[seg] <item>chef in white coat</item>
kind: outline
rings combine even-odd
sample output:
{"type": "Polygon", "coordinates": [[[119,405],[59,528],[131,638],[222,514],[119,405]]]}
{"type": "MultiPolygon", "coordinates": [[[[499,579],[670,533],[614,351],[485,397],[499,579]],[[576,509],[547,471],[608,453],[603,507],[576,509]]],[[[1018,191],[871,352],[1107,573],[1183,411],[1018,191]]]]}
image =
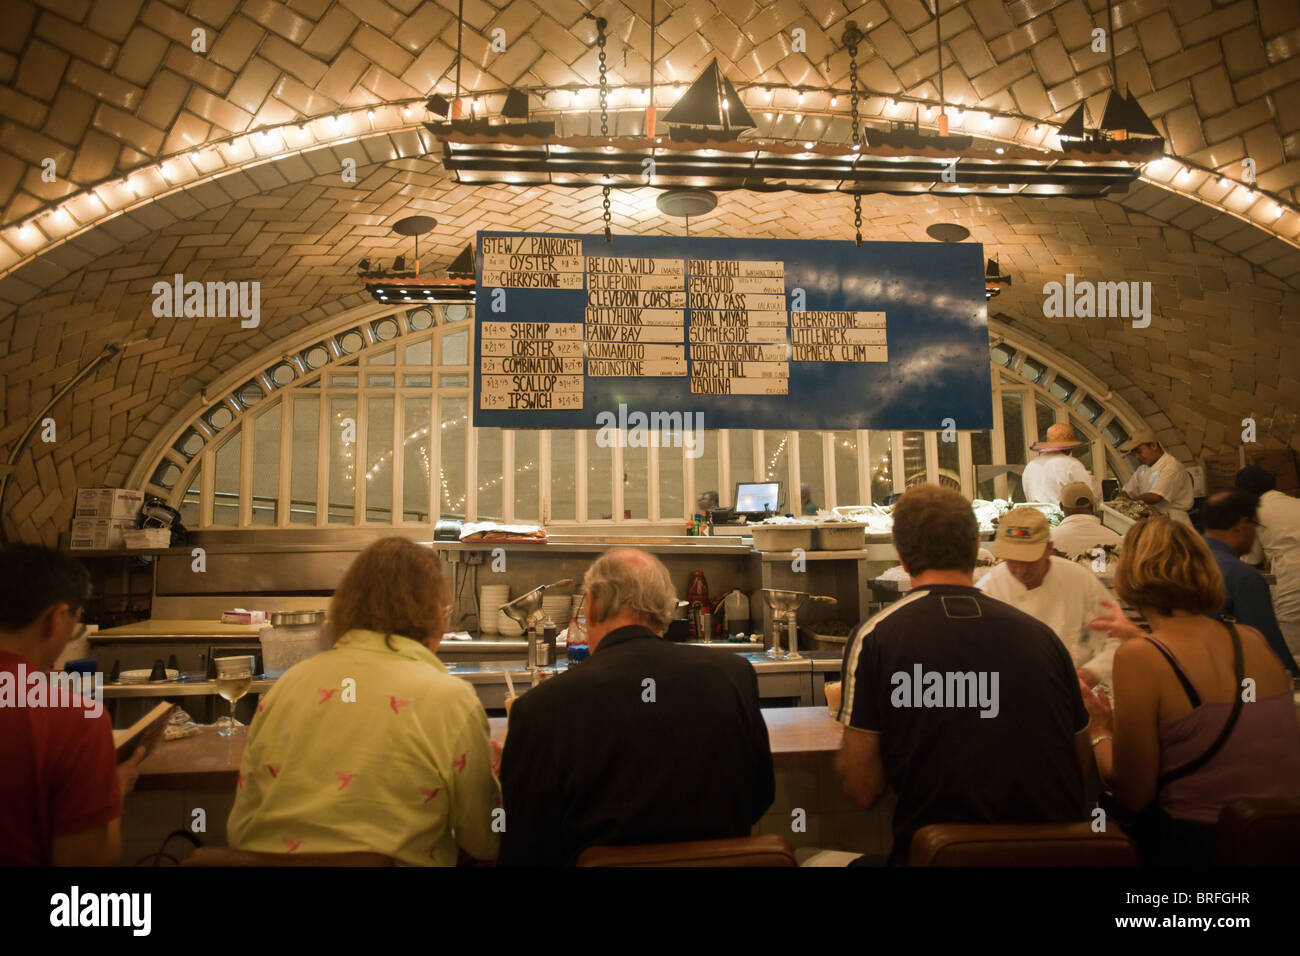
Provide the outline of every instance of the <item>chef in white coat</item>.
{"type": "Polygon", "coordinates": [[[1185,467],[1162,447],[1152,431],[1144,430],[1135,434],[1123,451],[1136,457],[1140,464],[1118,495],[1143,502],[1154,507],[1160,514],[1190,524],[1188,512],[1193,503],[1193,482],[1185,467]]]}
{"type": "Polygon", "coordinates": [[[1022,474],[1022,486],[1026,501],[1056,504],[1060,501],[1062,491],[1069,483],[1082,482],[1097,491],[1093,478],[1082,463],[1073,454],[1079,450],[1088,447],[1088,442],[1080,441],[1070,423],[1055,423],[1048,428],[1044,440],[1030,444],[1030,450],[1037,453],[1037,457],[1027,464],[1022,474]]]}

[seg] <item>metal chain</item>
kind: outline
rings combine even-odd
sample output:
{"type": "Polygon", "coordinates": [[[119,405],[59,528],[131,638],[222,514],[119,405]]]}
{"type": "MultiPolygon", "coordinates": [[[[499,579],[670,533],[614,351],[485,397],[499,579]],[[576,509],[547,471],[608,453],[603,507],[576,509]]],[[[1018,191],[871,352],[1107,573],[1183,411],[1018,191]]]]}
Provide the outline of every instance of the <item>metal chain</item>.
{"type": "MultiPolygon", "coordinates": [[[[609,133],[608,120],[608,85],[607,74],[606,33],[607,21],[603,18],[596,18],[597,34],[599,77],[599,101],[601,117],[601,138],[608,138],[609,133]]],[[[602,189],[602,199],[605,242],[612,241],[611,221],[610,186],[605,184],[602,189]]]]}
{"type": "MultiPolygon", "coordinates": [[[[850,25],[845,34],[845,41],[850,57],[850,106],[852,129],[852,140],[855,154],[860,152],[861,142],[859,107],[858,72],[857,61],[859,36],[855,25],[850,25]]],[[[854,192],[854,207],[855,242],[859,247],[862,243],[861,193],[854,192]]]]}

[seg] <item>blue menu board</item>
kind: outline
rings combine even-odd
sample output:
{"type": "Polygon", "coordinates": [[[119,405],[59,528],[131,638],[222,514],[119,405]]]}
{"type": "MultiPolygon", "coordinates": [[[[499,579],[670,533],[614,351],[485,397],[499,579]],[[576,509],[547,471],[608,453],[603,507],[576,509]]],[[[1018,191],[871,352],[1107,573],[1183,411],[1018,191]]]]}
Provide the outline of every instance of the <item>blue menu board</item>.
{"type": "Polygon", "coordinates": [[[977,244],[869,242],[618,236],[608,243],[601,236],[480,232],[477,239],[474,380],[474,425],[516,428],[596,428],[601,412],[702,413],[703,428],[835,429],[987,429],[993,427],[983,248],[977,244]]]}

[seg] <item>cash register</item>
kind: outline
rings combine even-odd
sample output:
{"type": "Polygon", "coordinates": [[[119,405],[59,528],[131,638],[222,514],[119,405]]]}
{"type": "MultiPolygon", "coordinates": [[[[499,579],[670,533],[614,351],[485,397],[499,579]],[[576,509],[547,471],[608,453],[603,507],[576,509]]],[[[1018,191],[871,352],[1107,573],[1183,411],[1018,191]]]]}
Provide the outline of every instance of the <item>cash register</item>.
{"type": "Polygon", "coordinates": [[[733,508],[714,508],[710,514],[713,534],[717,536],[746,536],[750,533],[748,525],[779,513],[779,508],[782,501],[781,482],[736,483],[733,508]]]}

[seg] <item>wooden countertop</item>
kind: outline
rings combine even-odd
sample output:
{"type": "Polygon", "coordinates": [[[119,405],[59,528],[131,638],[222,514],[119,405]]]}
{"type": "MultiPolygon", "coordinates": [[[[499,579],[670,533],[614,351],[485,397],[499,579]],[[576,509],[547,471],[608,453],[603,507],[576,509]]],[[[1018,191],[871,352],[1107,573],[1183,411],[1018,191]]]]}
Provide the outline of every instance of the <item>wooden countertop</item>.
{"type": "MultiPolygon", "coordinates": [[[[234,787],[247,735],[225,738],[218,735],[215,727],[208,727],[191,737],[161,742],[142,764],[136,788],[140,790],[217,788],[234,787]]],[[[843,727],[829,715],[825,706],[792,708],[771,708],[762,710],[767,725],[774,760],[779,764],[819,760],[839,750],[843,727]]],[[[507,729],[507,718],[489,718],[490,733],[493,740],[504,743],[507,729]]]]}

